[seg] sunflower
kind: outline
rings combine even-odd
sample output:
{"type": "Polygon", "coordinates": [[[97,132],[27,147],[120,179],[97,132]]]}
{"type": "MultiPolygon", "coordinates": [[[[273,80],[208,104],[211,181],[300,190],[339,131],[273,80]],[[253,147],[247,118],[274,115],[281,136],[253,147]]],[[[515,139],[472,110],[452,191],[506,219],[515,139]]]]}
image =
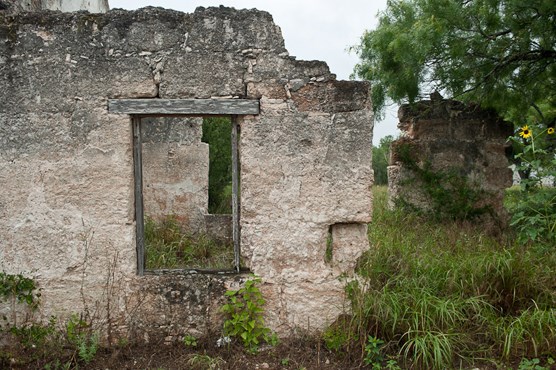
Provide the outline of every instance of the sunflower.
{"type": "Polygon", "coordinates": [[[522,138],[526,139],[532,136],[532,132],[531,131],[528,127],[528,125],[526,125],[521,128],[521,132],[519,134],[522,138]]]}
{"type": "Polygon", "coordinates": [[[547,133],[550,135],[551,135],[555,133],[555,129],[552,127],[550,127],[547,129],[547,133]]]}

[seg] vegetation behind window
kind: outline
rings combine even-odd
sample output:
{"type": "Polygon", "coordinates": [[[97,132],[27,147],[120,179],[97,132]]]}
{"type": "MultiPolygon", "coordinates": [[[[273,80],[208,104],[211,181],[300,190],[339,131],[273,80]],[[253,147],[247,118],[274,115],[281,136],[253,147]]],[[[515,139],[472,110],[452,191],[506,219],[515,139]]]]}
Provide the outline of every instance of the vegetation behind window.
{"type": "Polygon", "coordinates": [[[231,204],[232,200],[232,146],[231,139],[232,123],[230,117],[208,117],[203,119],[203,132],[202,141],[209,144],[209,200],[208,211],[212,214],[232,214],[231,204]]]}
{"type": "Polygon", "coordinates": [[[232,122],[230,117],[194,118],[143,118],[141,123],[142,171],[142,196],[143,200],[145,268],[149,270],[174,269],[230,270],[234,263],[234,249],[231,232],[232,212],[232,122]]]}

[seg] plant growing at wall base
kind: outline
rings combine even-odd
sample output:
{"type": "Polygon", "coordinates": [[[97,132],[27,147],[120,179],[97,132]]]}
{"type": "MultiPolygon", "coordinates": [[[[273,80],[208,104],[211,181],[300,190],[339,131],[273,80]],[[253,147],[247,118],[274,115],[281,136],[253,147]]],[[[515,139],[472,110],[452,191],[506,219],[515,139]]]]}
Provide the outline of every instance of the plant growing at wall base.
{"type": "Polygon", "coordinates": [[[365,356],[363,361],[365,365],[372,365],[372,369],[380,369],[382,368],[381,364],[384,358],[381,352],[381,348],[384,344],[384,341],[373,336],[369,335],[367,339],[367,342],[365,346],[365,356]]]}
{"type": "Polygon", "coordinates": [[[56,317],[51,317],[47,325],[35,324],[29,324],[21,326],[12,326],[9,331],[18,338],[19,342],[26,348],[31,348],[42,347],[48,342],[57,341],[56,317]]]}
{"type": "MultiPolygon", "coordinates": [[[[556,344],[556,297],[554,290],[554,277],[556,273],[556,255],[537,248],[524,248],[510,240],[494,237],[484,233],[473,224],[458,221],[439,224],[400,209],[386,210],[386,188],[374,188],[375,210],[368,236],[373,246],[359,259],[357,271],[360,278],[346,286],[346,292],[352,303],[353,328],[362,339],[371,333],[386,343],[380,350],[384,356],[392,355],[405,368],[440,369],[454,368],[455,361],[478,365],[481,358],[496,361],[511,361],[521,357],[542,359],[546,356],[553,356],[556,344]]],[[[356,343],[365,358],[364,343],[356,343]]]]}
{"type": "Polygon", "coordinates": [[[76,314],[72,314],[66,325],[66,333],[68,342],[73,345],[76,349],[78,357],[86,363],[89,363],[94,357],[98,349],[99,339],[98,333],[92,332],[90,324],[87,323],[76,314]]]}
{"type": "Polygon", "coordinates": [[[265,301],[258,286],[261,282],[260,278],[253,277],[246,281],[242,288],[235,290],[228,290],[225,294],[229,302],[224,304],[221,309],[227,316],[224,326],[224,336],[237,337],[241,339],[245,347],[251,352],[257,351],[261,341],[274,345],[277,343],[277,336],[270,329],[265,326],[263,315],[265,301]]]}
{"type": "Polygon", "coordinates": [[[39,304],[40,292],[37,292],[37,285],[33,279],[26,277],[21,274],[8,274],[4,272],[0,272],[0,299],[9,299],[10,301],[12,317],[12,325],[17,326],[17,316],[16,303],[23,303],[28,306],[31,310],[35,310],[39,304]]]}

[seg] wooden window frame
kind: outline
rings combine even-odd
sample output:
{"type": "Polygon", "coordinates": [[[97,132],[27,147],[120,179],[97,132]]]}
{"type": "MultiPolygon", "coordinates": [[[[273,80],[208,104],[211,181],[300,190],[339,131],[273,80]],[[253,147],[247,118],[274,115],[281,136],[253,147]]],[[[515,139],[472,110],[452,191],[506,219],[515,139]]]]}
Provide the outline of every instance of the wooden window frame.
{"type": "Polygon", "coordinates": [[[137,275],[181,272],[182,273],[214,273],[223,274],[240,272],[240,207],[239,184],[239,153],[238,149],[239,129],[238,116],[259,114],[259,101],[243,99],[109,99],[108,104],[108,111],[112,113],[127,114],[131,116],[133,136],[134,183],[136,234],[137,268],[137,275]],[[234,263],[233,270],[178,269],[161,270],[145,270],[145,261],[144,219],[143,196],[142,151],[141,118],[152,117],[168,117],[231,116],[232,122],[232,225],[234,252],[234,263]]]}

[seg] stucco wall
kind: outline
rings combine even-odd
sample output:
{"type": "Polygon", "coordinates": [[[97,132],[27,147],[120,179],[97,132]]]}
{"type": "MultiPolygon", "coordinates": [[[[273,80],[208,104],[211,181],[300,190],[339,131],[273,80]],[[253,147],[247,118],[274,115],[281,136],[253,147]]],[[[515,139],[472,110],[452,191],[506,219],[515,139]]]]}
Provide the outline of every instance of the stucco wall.
{"type": "Polygon", "coordinates": [[[371,165],[372,115],[367,83],[337,81],[324,62],[296,60],[288,55],[280,31],[268,13],[252,10],[221,8],[198,8],[192,15],[153,7],[131,12],[113,10],[105,14],[21,14],[12,18],[0,14],[0,179],[0,269],[10,273],[24,273],[35,278],[42,289],[42,305],[37,317],[66,316],[73,312],[85,312],[110,329],[110,333],[173,336],[192,330],[203,332],[219,324],[217,308],[227,287],[240,283],[243,276],[185,275],[136,275],[132,132],[130,116],[108,113],[106,100],[118,98],[195,98],[232,97],[260,100],[260,115],[240,117],[241,205],[241,247],[246,266],[262,278],[270,326],[286,335],[294,326],[321,328],[331,322],[347,305],[339,276],[352,274],[356,258],[367,248],[366,223],[370,221],[372,176],[371,165]],[[334,244],[332,261],[325,262],[326,242],[331,229],[334,244]]]}

